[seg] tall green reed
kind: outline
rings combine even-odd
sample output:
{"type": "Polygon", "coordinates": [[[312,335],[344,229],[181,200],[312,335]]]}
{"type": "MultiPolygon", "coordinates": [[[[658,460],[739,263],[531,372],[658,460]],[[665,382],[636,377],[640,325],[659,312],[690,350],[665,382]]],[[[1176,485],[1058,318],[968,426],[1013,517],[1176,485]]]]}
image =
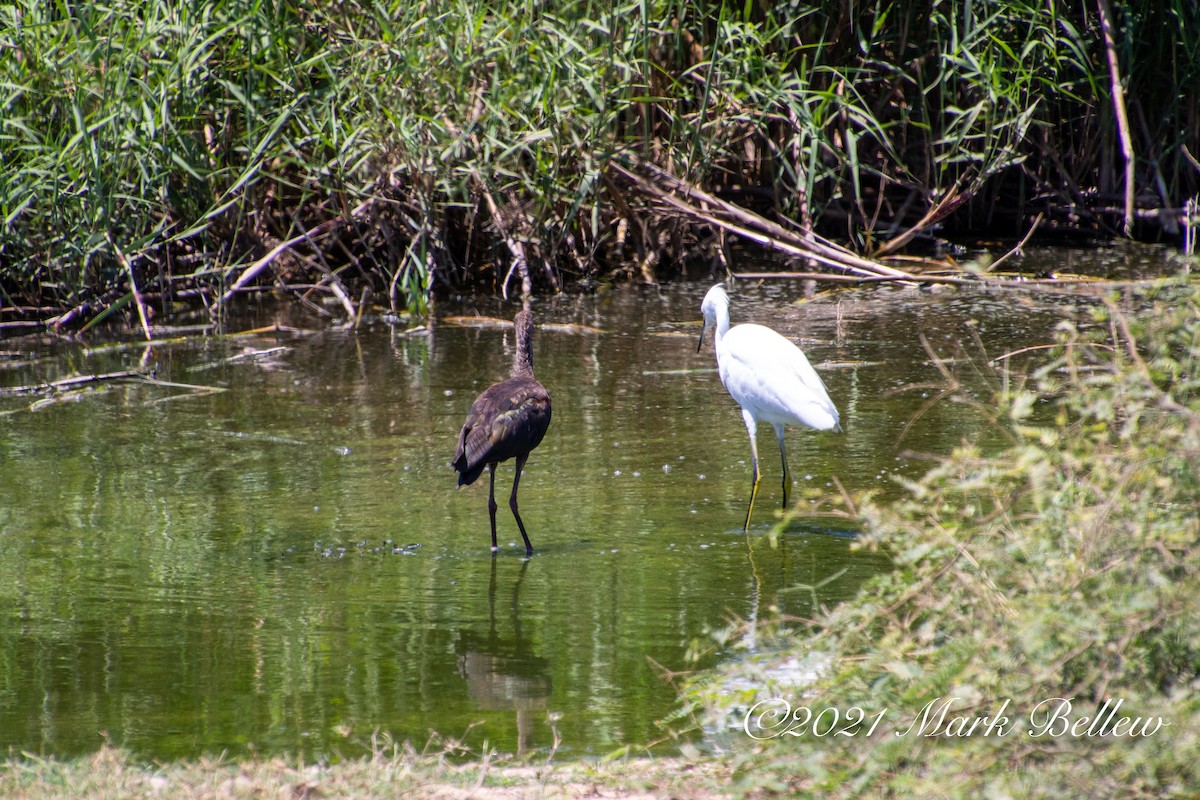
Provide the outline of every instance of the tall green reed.
{"type": "MultiPolygon", "coordinates": [[[[296,2],[114,2],[103,6],[19,1],[0,8],[0,165],[0,282],[9,293],[49,296],[60,303],[128,288],[109,241],[128,253],[139,278],[161,290],[185,281],[227,283],[279,242],[301,238],[272,268],[278,277],[339,275],[371,287],[393,307],[422,311],[433,285],[502,285],[520,247],[527,254],[534,286],[616,272],[672,247],[670,265],[701,254],[706,233],[645,203],[604,178],[606,161],[630,149],[693,182],[808,226],[821,226],[869,251],[957,190],[968,201],[955,218],[960,226],[1015,226],[1037,209],[1102,205],[1119,160],[1107,116],[1109,87],[1091,4],[1008,0],[1000,4],[831,0],[770,4],[660,0],[473,4],[466,2],[304,4],[296,2]],[[332,219],[341,223],[307,242],[301,235],[332,219]]],[[[1121,6],[1121,47],[1141,155],[1140,187],[1175,205],[1198,189],[1183,147],[1196,154],[1200,25],[1193,3],[1140,1],[1121,6]]]]}

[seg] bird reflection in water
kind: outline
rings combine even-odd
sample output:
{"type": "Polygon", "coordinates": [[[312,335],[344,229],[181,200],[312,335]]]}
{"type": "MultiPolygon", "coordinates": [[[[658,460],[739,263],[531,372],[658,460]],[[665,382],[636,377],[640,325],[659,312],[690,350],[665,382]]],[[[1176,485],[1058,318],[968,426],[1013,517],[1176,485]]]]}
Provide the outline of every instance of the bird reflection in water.
{"type": "Polygon", "coordinates": [[[519,593],[529,561],[523,559],[513,586],[509,606],[511,633],[503,636],[498,629],[496,607],[498,562],[492,560],[488,594],[489,612],[489,626],[486,634],[468,630],[461,633],[457,647],[459,672],[466,679],[468,694],[479,709],[491,711],[515,711],[517,734],[517,756],[524,759],[529,750],[537,712],[546,708],[551,689],[547,660],[534,654],[530,643],[522,635],[519,605],[519,593]]]}

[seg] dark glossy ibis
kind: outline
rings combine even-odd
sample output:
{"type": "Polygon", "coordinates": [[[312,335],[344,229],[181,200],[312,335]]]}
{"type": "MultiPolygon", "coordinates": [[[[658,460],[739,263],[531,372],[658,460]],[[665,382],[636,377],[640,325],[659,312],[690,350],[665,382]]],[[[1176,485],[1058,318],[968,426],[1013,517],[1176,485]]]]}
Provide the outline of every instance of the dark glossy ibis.
{"type": "Polygon", "coordinates": [[[515,317],[516,347],[512,377],[491,386],[476,398],[460,433],[452,467],[459,472],[458,486],[471,485],[486,467],[490,472],[489,507],[493,553],[497,550],[496,519],[497,506],[494,496],[495,471],[497,464],[512,458],[516,459],[514,481],[509,504],[524,540],[527,554],[532,554],[533,549],[518,511],[517,493],[522,470],[531,451],[540,444],[549,426],[551,418],[551,399],[545,388],[534,378],[532,346],[533,320],[529,310],[522,310],[515,317]]]}

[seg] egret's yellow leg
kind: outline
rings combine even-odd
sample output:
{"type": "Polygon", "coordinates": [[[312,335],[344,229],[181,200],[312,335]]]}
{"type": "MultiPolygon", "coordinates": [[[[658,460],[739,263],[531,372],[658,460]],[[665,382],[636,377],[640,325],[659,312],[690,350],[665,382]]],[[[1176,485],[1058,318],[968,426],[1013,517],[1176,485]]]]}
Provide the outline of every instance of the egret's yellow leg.
{"type": "MultiPolygon", "coordinates": [[[[756,496],[759,489],[761,475],[759,469],[757,455],[753,455],[753,480],[751,497],[749,503],[743,528],[744,532],[748,531],[753,508],[756,496]]],[[[752,450],[757,449],[754,445],[754,441],[752,438],[752,450]]]]}
{"type": "Polygon", "coordinates": [[[744,532],[748,530],[754,504],[759,487],[761,478],[757,451],[756,438],[757,423],[752,414],[743,409],[743,417],[749,432],[753,467],[753,480],[751,496],[743,528],[744,532]]]}

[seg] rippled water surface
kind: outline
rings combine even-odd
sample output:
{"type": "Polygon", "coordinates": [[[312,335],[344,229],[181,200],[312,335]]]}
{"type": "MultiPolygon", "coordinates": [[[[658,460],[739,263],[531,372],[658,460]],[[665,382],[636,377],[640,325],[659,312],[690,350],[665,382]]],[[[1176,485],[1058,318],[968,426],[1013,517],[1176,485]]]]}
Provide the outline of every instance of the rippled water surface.
{"type": "MultiPolygon", "coordinates": [[[[712,630],[773,612],[807,615],[813,602],[836,603],[888,565],[880,555],[854,550],[854,527],[830,517],[794,520],[772,548],[768,533],[781,500],[779,463],[769,427],[760,437],[765,475],[751,533],[739,530],[750,488],[749,446],[740,414],[716,375],[711,339],[696,353],[703,282],[537,300],[536,373],[554,397],[554,422],[521,481],[521,511],[538,553],[527,560],[506,502],[513,465],[497,471],[501,553],[489,553],[486,480],[458,491],[449,465],[457,433],[476,394],[510,369],[512,328],[455,324],[454,316],[512,317],[515,305],[443,303],[427,331],[411,333],[372,319],[355,332],[326,329],[120,345],[30,339],[6,343],[0,382],[8,386],[155,365],[161,385],[111,381],[52,403],[29,396],[0,398],[0,747],[59,756],[88,752],[107,740],[145,757],[288,752],[320,757],[360,753],[377,730],[422,746],[433,732],[511,751],[588,755],[665,741],[677,694],[663,674],[705,666],[741,651],[713,647],[712,630]]],[[[841,411],[844,435],[788,430],[795,499],[875,486],[896,494],[893,475],[917,475],[927,464],[908,452],[945,452],[978,427],[981,417],[968,404],[945,402],[924,408],[940,380],[920,337],[986,399],[999,377],[988,360],[1048,340],[1059,319],[1086,320],[1092,301],[1075,297],[885,288],[825,294],[805,302],[800,284],[739,285],[733,296],[733,321],[766,322],[803,345],[841,411]]],[[[278,321],[315,327],[295,306],[262,306],[243,329],[278,321]]]]}

